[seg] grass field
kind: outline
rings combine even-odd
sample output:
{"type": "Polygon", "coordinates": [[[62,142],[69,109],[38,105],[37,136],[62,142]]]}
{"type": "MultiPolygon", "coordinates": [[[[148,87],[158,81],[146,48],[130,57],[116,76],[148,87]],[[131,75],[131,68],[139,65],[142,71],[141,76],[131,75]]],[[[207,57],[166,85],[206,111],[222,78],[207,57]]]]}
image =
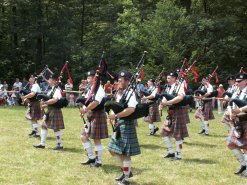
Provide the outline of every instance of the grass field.
{"type": "MultiPolygon", "coordinates": [[[[40,143],[38,138],[29,138],[30,127],[24,118],[25,109],[22,107],[12,107],[10,108],[0,108],[0,184],[22,184],[67,185],[108,185],[115,184],[114,178],[121,173],[114,160],[105,149],[103,160],[103,167],[98,169],[82,166],[80,163],[86,156],[80,141],[80,130],[82,123],[79,117],[79,113],[77,109],[69,108],[63,110],[66,128],[63,132],[63,144],[65,149],[62,151],[55,151],[51,149],[56,145],[54,133],[50,130],[47,142],[47,148],[43,150],[39,150],[32,147],[32,145],[40,143]]],[[[163,140],[159,135],[152,137],[147,137],[147,124],[139,119],[138,135],[141,148],[142,154],[132,158],[134,176],[131,180],[131,184],[136,185],[234,185],[242,185],[247,184],[247,179],[242,178],[233,174],[239,164],[229,150],[225,146],[226,131],[220,123],[220,117],[215,113],[216,119],[210,123],[210,137],[204,137],[197,134],[199,127],[192,114],[190,115],[191,123],[188,127],[190,135],[185,141],[183,148],[183,161],[174,161],[160,157],[167,152],[163,140]]],[[[109,139],[102,140],[106,148],[109,140],[109,139]]],[[[111,128],[108,133],[112,133],[111,128]]]]}

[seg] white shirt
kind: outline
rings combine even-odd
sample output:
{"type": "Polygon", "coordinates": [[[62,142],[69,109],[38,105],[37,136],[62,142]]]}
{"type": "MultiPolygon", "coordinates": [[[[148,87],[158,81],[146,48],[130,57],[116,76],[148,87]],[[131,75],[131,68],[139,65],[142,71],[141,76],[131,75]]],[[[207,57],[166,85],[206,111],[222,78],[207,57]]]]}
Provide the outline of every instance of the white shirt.
{"type": "MultiPolygon", "coordinates": [[[[129,99],[127,106],[128,104],[128,108],[136,108],[136,106],[138,103],[136,99],[135,92],[134,94],[133,90],[130,90],[127,96],[126,100],[128,100],[129,99]],[[130,93],[133,92],[132,94],[130,93]],[[130,99],[128,98],[130,97],[130,99]],[[130,96],[131,95],[131,98],[130,96]]],[[[116,99],[117,102],[119,102],[122,97],[122,95],[117,94],[116,99]]]]}
{"type": "Polygon", "coordinates": [[[71,83],[67,84],[69,83],[65,84],[65,90],[72,90],[73,86],[73,84],[69,84],[71,83]]]}
{"type": "Polygon", "coordinates": [[[35,83],[35,84],[32,85],[31,92],[40,93],[41,93],[41,90],[39,85],[35,83]]]}
{"type": "Polygon", "coordinates": [[[154,96],[154,98],[157,93],[158,89],[156,87],[152,86],[153,87],[150,87],[151,96],[154,96]]]}
{"type": "MultiPolygon", "coordinates": [[[[98,101],[99,103],[100,104],[102,100],[105,96],[105,92],[102,86],[100,85],[96,94],[94,98],[94,100],[98,101]]],[[[91,89],[88,89],[87,94],[86,92],[85,98],[87,98],[91,92],[91,89]]]]}
{"type": "MultiPolygon", "coordinates": [[[[61,89],[60,88],[56,88],[54,95],[53,93],[53,98],[58,99],[58,100],[62,98],[61,91],[61,89]]],[[[52,90],[56,87],[54,85],[51,90],[46,94],[49,95],[54,91],[52,90]]]]}
{"type": "MultiPolygon", "coordinates": [[[[184,86],[182,82],[181,86],[179,83],[178,86],[176,88],[180,88],[178,89],[180,90],[176,89],[177,96],[178,95],[185,95],[184,86]]],[[[168,94],[173,94],[174,89],[175,89],[176,83],[174,83],[173,85],[172,83],[170,90],[169,88],[168,94]]]]}
{"type": "MultiPolygon", "coordinates": [[[[180,85],[180,83],[177,88],[176,86],[177,89],[179,86],[181,87],[179,89],[180,90],[176,89],[176,91],[177,95],[181,95],[184,96],[185,95],[184,86],[182,82],[181,86],[180,85]]],[[[176,84],[175,82],[174,85],[173,83],[167,93],[169,94],[173,94],[173,90],[174,91],[176,84]]],[[[162,102],[166,102],[168,100],[164,97],[163,96],[162,102]]]]}
{"type": "Polygon", "coordinates": [[[17,87],[19,91],[20,90],[22,86],[22,83],[20,82],[15,82],[13,85],[13,87],[17,89],[17,87]]]}
{"type": "Polygon", "coordinates": [[[208,82],[206,86],[205,86],[207,90],[207,93],[209,93],[213,92],[213,86],[210,84],[208,82]]]}
{"type": "MultiPolygon", "coordinates": [[[[240,90],[235,91],[231,98],[233,99],[237,97],[238,96],[239,96],[238,99],[242,100],[246,100],[247,98],[247,87],[245,87],[239,95],[240,90]]],[[[238,108],[236,104],[234,102],[233,104],[233,108],[232,106],[233,109],[237,109],[238,108]]],[[[226,108],[230,109],[228,108],[232,108],[228,105],[229,106],[226,108]]]]}

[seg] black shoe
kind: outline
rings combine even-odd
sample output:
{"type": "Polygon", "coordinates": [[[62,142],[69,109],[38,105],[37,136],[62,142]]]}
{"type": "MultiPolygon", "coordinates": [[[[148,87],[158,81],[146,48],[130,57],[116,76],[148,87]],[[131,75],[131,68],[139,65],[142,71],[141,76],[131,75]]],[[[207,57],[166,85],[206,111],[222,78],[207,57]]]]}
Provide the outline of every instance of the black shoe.
{"type": "Polygon", "coordinates": [[[159,129],[160,128],[156,127],[153,132],[153,135],[155,135],[155,134],[159,129]]]}
{"type": "Polygon", "coordinates": [[[40,135],[36,133],[37,134],[32,135],[32,137],[39,138],[40,138],[40,135]]]}
{"type": "Polygon", "coordinates": [[[40,144],[38,145],[33,145],[33,147],[38,148],[44,149],[45,147],[45,146],[40,144]]]}
{"type": "Polygon", "coordinates": [[[237,168],[237,171],[233,174],[240,174],[247,169],[246,166],[242,166],[242,164],[238,170],[237,168]]]}
{"type": "Polygon", "coordinates": [[[174,158],[175,156],[175,154],[173,152],[172,154],[168,153],[167,155],[162,158],[174,158]]]}
{"type": "Polygon", "coordinates": [[[155,133],[151,131],[148,135],[147,133],[147,136],[153,136],[154,134],[155,133]]]}
{"type": "MultiPolygon", "coordinates": [[[[118,177],[115,178],[116,181],[122,181],[123,180],[125,176],[123,172],[122,175],[118,177]]],[[[133,174],[130,170],[129,178],[133,177],[133,174]]]]}
{"type": "Polygon", "coordinates": [[[205,131],[204,128],[202,131],[197,134],[201,134],[205,133],[205,131]]]}
{"type": "Polygon", "coordinates": [[[52,149],[54,150],[62,150],[63,148],[63,146],[57,145],[57,146],[52,149]]]}
{"type": "Polygon", "coordinates": [[[33,130],[32,131],[29,135],[30,137],[37,134],[37,131],[33,130]]]}
{"type": "Polygon", "coordinates": [[[205,136],[209,136],[209,134],[208,133],[204,133],[201,135],[205,136]]]}
{"type": "Polygon", "coordinates": [[[93,159],[88,159],[87,161],[80,163],[83,165],[90,165],[91,163],[95,163],[95,158],[93,159]]]}
{"type": "Polygon", "coordinates": [[[93,163],[92,164],[91,162],[90,167],[96,167],[97,168],[102,166],[102,164],[97,162],[93,163]]]}
{"type": "Polygon", "coordinates": [[[127,180],[123,179],[123,180],[116,183],[116,185],[130,185],[130,182],[127,180]]]}
{"type": "Polygon", "coordinates": [[[176,157],[171,158],[174,160],[181,160],[183,158],[176,157]]]}

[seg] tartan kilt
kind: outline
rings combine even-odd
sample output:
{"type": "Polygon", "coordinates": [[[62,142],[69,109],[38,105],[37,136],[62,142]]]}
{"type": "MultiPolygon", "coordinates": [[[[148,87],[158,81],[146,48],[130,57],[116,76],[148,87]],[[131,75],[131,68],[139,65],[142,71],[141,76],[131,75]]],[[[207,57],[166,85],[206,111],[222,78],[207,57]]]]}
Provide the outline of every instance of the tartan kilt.
{"type": "Polygon", "coordinates": [[[49,128],[54,130],[58,130],[63,129],[65,128],[63,119],[63,115],[61,109],[56,108],[51,106],[48,106],[48,120],[45,122],[48,129],[49,128]]]}
{"type": "Polygon", "coordinates": [[[146,117],[144,117],[144,121],[150,123],[156,122],[160,122],[161,120],[159,112],[158,104],[156,103],[154,103],[150,105],[149,108],[149,115],[146,117]]]}
{"type": "Polygon", "coordinates": [[[89,121],[89,127],[88,136],[92,139],[103,139],[108,138],[108,130],[107,125],[106,114],[104,110],[101,110],[97,111],[90,111],[87,113],[87,117],[89,121]]]}
{"type": "Polygon", "coordinates": [[[234,134],[234,128],[235,130],[234,126],[230,131],[227,138],[227,145],[236,145],[234,146],[240,149],[247,149],[247,121],[243,121],[245,122],[240,122],[240,123],[243,128],[243,136],[240,138],[236,138],[236,136],[234,134]]]}
{"type": "Polygon", "coordinates": [[[42,120],[43,116],[43,111],[41,110],[40,103],[39,101],[32,101],[34,102],[30,102],[30,114],[31,120],[42,120]]]}
{"type": "Polygon", "coordinates": [[[222,124],[225,125],[231,126],[233,123],[230,119],[230,116],[227,110],[226,110],[221,120],[222,124]]]}
{"type": "Polygon", "coordinates": [[[141,153],[139,144],[137,136],[136,127],[134,121],[135,120],[129,120],[127,121],[123,121],[125,122],[120,125],[120,134],[121,132],[120,138],[116,139],[112,137],[109,144],[108,145],[108,150],[115,153],[126,156],[132,156],[137,155],[141,153]]]}
{"type": "Polygon", "coordinates": [[[206,121],[215,119],[213,112],[213,110],[212,101],[208,101],[210,102],[206,102],[204,105],[204,109],[203,112],[204,120],[206,121]]]}
{"type": "Polygon", "coordinates": [[[170,129],[170,131],[167,131],[167,130],[163,128],[161,131],[161,135],[166,136],[174,137],[177,140],[185,139],[184,138],[189,136],[187,128],[187,122],[186,124],[187,119],[188,111],[186,107],[180,107],[179,109],[173,110],[173,112],[174,113],[170,114],[172,122],[170,129]]]}

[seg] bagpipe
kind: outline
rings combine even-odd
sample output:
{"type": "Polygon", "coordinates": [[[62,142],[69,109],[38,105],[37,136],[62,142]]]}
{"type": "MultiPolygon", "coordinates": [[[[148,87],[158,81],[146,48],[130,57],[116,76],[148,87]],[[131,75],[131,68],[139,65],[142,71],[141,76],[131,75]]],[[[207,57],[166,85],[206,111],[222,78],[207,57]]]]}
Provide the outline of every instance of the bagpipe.
{"type": "MultiPolygon", "coordinates": [[[[55,86],[53,89],[53,90],[50,95],[45,94],[43,93],[37,94],[36,99],[40,100],[47,101],[50,99],[52,99],[55,92],[57,88],[61,85],[61,81],[63,73],[63,72],[66,68],[71,82],[72,80],[69,74],[67,64],[68,66],[68,61],[66,61],[61,71],[55,86]]],[[[61,97],[57,102],[49,106],[51,106],[59,109],[67,106],[68,104],[68,99],[67,101],[66,97],[61,97]]],[[[39,75],[43,80],[48,81],[49,77],[54,74],[48,67],[47,65],[43,71],[42,71],[41,75],[39,75]]]]}
{"type": "Polygon", "coordinates": [[[241,108],[247,105],[247,101],[241,100],[237,98],[234,98],[229,101],[229,106],[233,106],[233,102],[234,103],[240,108],[241,108]]]}
{"type": "MultiPolygon", "coordinates": [[[[83,97],[78,97],[75,102],[75,103],[79,104],[80,103],[83,105],[87,106],[93,101],[93,97],[90,98],[89,101],[85,101],[88,99],[84,97],[86,96],[81,96],[83,97]]],[[[108,97],[104,97],[98,106],[97,106],[93,109],[91,110],[94,111],[103,110],[104,108],[105,103],[111,99],[108,97]]]]}
{"type": "MultiPolygon", "coordinates": [[[[128,107],[127,105],[129,101],[131,96],[134,92],[136,88],[136,81],[139,77],[140,76],[140,72],[143,66],[145,61],[145,57],[147,53],[145,50],[139,62],[138,63],[134,73],[132,75],[130,79],[130,81],[119,102],[114,101],[113,99],[105,103],[105,110],[108,114],[110,111],[111,110],[116,114],[123,111],[124,109],[128,107]]],[[[127,120],[131,120],[136,119],[147,116],[149,112],[149,105],[152,103],[140,103],[142,104],[137,104],[137,105],[134,112],[130,115],[120,119],[127,120]]],[[[115,95],[115,97],[117,93],[116,91],[115,95]]]]}
{"type": "MultiPolygon", "coordinates": [[[[199,95],[203,96],[208,92],[204,90],[197,90],[194,92],[196,96],[200,96],[199,95]]],[[[218,95],[218,91],[217,90],[212,92],[211,92],[209,96],[206,97],[208,98],[217,97],[218,95]]]]}
{"type": "Polygon", "coordinates": [[[223,95],[223,97],[227,96],[231,98],[233,94],[234,93],[228,92],[224,92],[223,95]]]}
{"type": "MultiPolygon", "coordinates": [[[[110,74],[107,71],[107,64],[104,56],[105,52],[103,50],[103,53],[102,53],[98,68],[98,70],[96,70],[96,73],[93,80],[93,84],[91,88],[92,89],[87,98],[84,97],[86,96],[78,97],[76,100],[77,105],[79,103],[80,103],[86,106],[87,106],[92,102],[94,101],[94,97],[96,94],[100,85],[100,83],[101,77],[109,75],[112,78],[110,74]]],[[[94,111],[102,110],[104,109],[104,105],[109,99],[108,97],[104,97],[100,103],[93,109],[91,110],[94,111]]]]}
{"type": "MultiPolygon", "coordinates": [[[[214,76],[216,77],[216,83],[218,83],[218,79],[216,71],[217,71],[218,67],[217,65],[216,67],[212,73],[213,74],[209,74],[208,77],[207,76],[209,83],[214,76]]],[[[201,90],[200,87],[203,85],[201,84],[199,88],[197,89],[199,90],[194,91],[195,96],[200,96],[198,95],[204,96],[207,92],[206,88],[205,90],[201,90]]],[[[205,97],[207,98],[211,98],[219,96],[218,95],[218,91],[216,90],[212,92],[211,92],[209,96],[205,97]]]]}
{"type": "MultiPolygon", "coordinates": [[[[169,86],[167,85],[165,90],[164,92],[160,94],[156,94],[156,99],[161,99],[162,101],[163,97],[165,97],[167,101],[174,99],[178,94],[179,91],[181,87],[184,82],[184,77],[189,73],[193,66],[197,61],[196,60],[191,64],[187,70],[183,72],[183,69],[184,65],[187,61],[187,59],[185,58],[181,67],[181,68],[178,73],[178,78],[177,78],[174,90],[172,94],[168,94],[166,91],[169,86]]],[[[173,105],[174,106],[182,106],[191,105],[193,103],[194,99],[192,95],[185,95],[182,101],[179,102],[173,105]]]]}
{"type": "MultiPolygon", "coordinates": [[[[158,88],[158,93],[162,92],[161,91],[161,85],[160,85],[162,77],[164,76],[164,67],[160,73],[157,78],[156,78],[154,83],[155,87],[153,90],[145,90],[141,91],[141,95],[142,94],[145,96],[150,96],[155,89],[158,88]]],[[[155,101],[159,100],[155,97],[151,100],[155,101]]]]}

